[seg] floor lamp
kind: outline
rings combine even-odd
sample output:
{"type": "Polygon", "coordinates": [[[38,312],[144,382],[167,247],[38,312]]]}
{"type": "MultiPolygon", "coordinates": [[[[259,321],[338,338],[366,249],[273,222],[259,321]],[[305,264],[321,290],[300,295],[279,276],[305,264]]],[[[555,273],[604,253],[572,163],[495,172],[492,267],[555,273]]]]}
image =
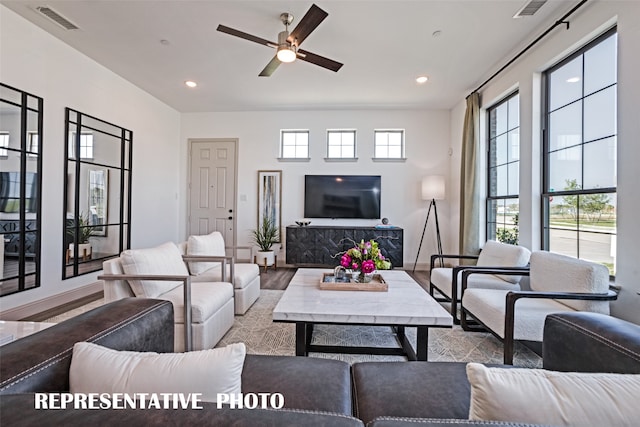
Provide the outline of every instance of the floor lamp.
{"type": "MultiPolygon", "coordinates": [[[[437,210],[436,200],[444,200],[445,196],[445,176],[434,175],[434,176],[425,176],[422,181],[422,200],[429,200],[429,206],[416,258],[412,272],[415,272],[415,270],[423,241],[432,207],[433,208],[435,219],[437,242],[437,250],[439,255],[443,255],[437,210]]],[[[441,257],[440,262],[441,267],[445,266],[441,257]]]]}

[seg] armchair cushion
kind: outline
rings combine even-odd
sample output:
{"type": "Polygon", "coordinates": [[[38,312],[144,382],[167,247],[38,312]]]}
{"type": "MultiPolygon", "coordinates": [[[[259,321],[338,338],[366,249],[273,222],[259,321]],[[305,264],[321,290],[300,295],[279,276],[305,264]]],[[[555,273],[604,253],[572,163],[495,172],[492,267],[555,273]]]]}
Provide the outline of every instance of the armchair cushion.
{"type": "Polygon", "coordinates": [[[640,417],[640,407],[637,403],[637,398],[640,394],[640,375],[620,374],[561,372],[533,369],[517,369],[489,368],[477,363],[468,363],[467,374],[471,387],[471,398],[469,418],[475,420],[517,421],[528,423],[565,426],[602,426],[609,425],[628,426],[637,425],[637,421],[640,417]]]}
{"type": "MultiPolygon", "coordinates": [[[[235,289],[244,289],[254,280],[260,275],[258,264],[240,263],[235,263],[234,268],[234,274],[233,283],[235,289]]],[[[220,266],[217,267],[207,270],[192,278],[192,282],[209,281],[222,281],[222,270],[220,266]]],[[[230,280],[230,266],[227,264],[227,275],[226,273],[227,280],[230,280]]]]}
{"type": "MultiPolygon", "coordinates": [[[[601,293],[606,294],[609,287],[609,271],[604,265],[586,261],[551,252],[537,251],[531,255],[530,280],[531,291],[548,292],[601,293]]],[[[566,305],[577,311],[586,311],[609,314],[609,301],[560,300],[566,305]]]]}
{"type": "MultiPolygon", "coordinates": [[[[187,255],[225,256],[225,247],[224,240],[220,232],[216,231],[207,235],[193,236],[189,236],[187,243],[187,255]]],[[[209,270],[220,266],[220,262],[189,262],[189,269],[192,275],[197,276],[209,270]]]]}
{"type": "MultiPolygon", "coordinates": [[[[506,244],[496,241],[490,240],[485,243],[478,258],[477,265],[482,266],[507,267],[525,267],[529,262],[531,253],[528,249],[521,246],[506,244]]],[[[502,280],[513,283],[519,283],[522,276],[508,275],[498,275],[502,280]]]]}
{"type": "MultiPolygon", "coordinates": [[[[182,259],[182,256],[177,246],[173,242],[169,242],[153,248],[129,250],[124,251],[120,257],[122,268],[125,274],[137,275],[165,275],[188,276],[189,273],[182,259]]],[[[181,282],[142,280],[130,280],[129,284],[137,297],[155,298],[181,285],[181,282]]]]}
{"type": "MultiPolygon", "coordinates": [[[[203,323],[210,317],[224,306],[229,300],[233,299],[233,289],[230,283],[224,282],[199,282],[191,284],[192,323],[203,323]]],[[[159,299],[168,300],[173,304],[174,309],[175,323],[184,323],[184,295],[183,287],[180,286],[158,296],[159,299]]]]}
{"type": "Polygon", "coordinates": [[[246,351],[245,345],[241,343],[231,344],[227,347],[183,353],[167,353],[120,351],[114,350],[91,343],[81,342],[75,344],[69,372],[70,392],[75,393],[202,393],[202,401],[216,402],[217,393],[241,393],[241,377],[246,351]]]}
{"type": "MultiPolygon", "coordinates": [[[[507,281],[496,275],[482,274],[477,274],[469,276],[467,283],[467,288],[481,288],[492,289],[515,290],[521,290],[518,284],[507,281]]],[[[452,298],[452,282],[453,268],[434,268],[431,272],[430,281],[447,297],[452,298]]],[[[462,272],[458,273],[457,288],[457,296],[460,297],[462,285],[462,272]]]]}
{"type": "MultiPolygon", "coordinates": [[[[514,340],[525,340],[541,342],[543,337],[543,331],[545,319],[548,314],[561,312],[574,311],[570,307],[551,299],[537,299],[521,298],[516,304],[514,327],[514,340]]],[[[491,289],[467,289],[463,297],[462,304],[465,309],[501,338],[505,338],[506,295],[510,291],[491,289]]]]}

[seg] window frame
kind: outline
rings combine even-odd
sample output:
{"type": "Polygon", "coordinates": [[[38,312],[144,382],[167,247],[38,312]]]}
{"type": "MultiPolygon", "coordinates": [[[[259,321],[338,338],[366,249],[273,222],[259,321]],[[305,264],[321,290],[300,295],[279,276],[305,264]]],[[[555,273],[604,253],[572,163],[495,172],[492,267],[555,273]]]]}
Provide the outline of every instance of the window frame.
{"type": "MultiPolygon", "coordinates": [[[[487,137],[486,154],[487,152],[486,167],[486,182],[487,186],[486,191],[485,212],[486,216],[485,221],[485,226],[486,240],[497,240],[498,227],[497,214],[495,221],[491,221],[492,216],[490,211],[492,202],[497,202],[511,200],[518,200],[518,217],[520,212],[519,203],[520,196],[518,187],[517,193],[511,193],[504,195],[492,195],[492,170],[497,170],[498,166],[505,165],[507,166],[514,163],[518,163],[518,176],[520,172],[520,155],[518,155],[518,160],[514,161],[507,159],[504,164],[491,166],[492,146],[492,141],[497,141],[499,136],[504,135],[508,137],[510,132],[516,129],[520,129],[520,119],[519,115],[520,109],[520,105],[519,90],[515,90],[486,109],[487,137]],[[505,105],[507,109],[507,124],[505,132],[491,137],[491,112],[498,109],[501,105],[505,105]],[[516,127],[509,128],[509,101],[518,96],[518,121],[516,127]]],[[[518,140],[518,150],[521,144],[518,140]]],[[[518,224],[516,223],[516,230],[518,230],[518,224]]],[[[506,144],[510,144],[509,139],[506,144]]],[[[496,182],[497,180],[497,171],[496,173],[496,182]]],[[[516,239],[518,238],[518,234],[516,234],[516,239]]]]}
{"type": "Polygon", "coordinates": [[[310,131],[307,129],[280,129],[280,148],[279,159],[287,161],[308,161],[310,158],[310,131]],[[284,155],[284,136],[287,134],[294,134],[296,137],[295,151],[297,151],[298,144],[297,143],[297,139],[299,135],[306,134],[306,144],[307,156],[303,157],[298,155],[291,157],[284,155]]]}
{"type": "MultiPolygon", "coordinates": [[[[550,223],[551,203],[554,197],[560,197],[573,196],[577,197],[576,228],[571,230],[576,232],[576,258],[581,260],[581,233],[602,234],[617,236],[617,211],[614,232],[596,231],[589,231],[580,229],[580,216],[579,197],[603,194],[613,194],[615,198],[615,204],[617,208],[617,181],[614,187],[599,187],[584,189],[576,189],[556,191],[551,191],[550,182],[551,175],[550,160],[550,114],[573,103],[581,102],[580,118],[581,122],[581,138],[580,143],[575,145],[581,149],[580,174],[583,185],[585,178],[585,170],[584,149],[587,144],[615,137],[615,149],[617,154],[618,141],[617,112],[615,119],[616,125],[615,134],[597,138],[586,141],[584,133],[585,115],[584,100],[588,97],[601,92],[612,87],[616,87],[616,99],[617,97],[618,81],[617,76],[615,82],[585,95],[584,82],[585,69],[584,60],[582,64],[581,93],[579,98],[550,110],[551,89],[550,84],[550,78],[551,74],[577,58],[582,56],[596,46],[617,34],[617,27],[614,26],[543,72],[542,77],[542,93],[543,97],[542,110],[542,144],[541,211],[541,244],[543,250],[549,250],[551,241],[550,236],[550,230],[555,229],[550,223]]],[[[615,278],[615,269],[610,277],[615,278]]],[[[556,148],[553,152],[559,151],[556,148]]]]}
{"type": "MultiPolygon", "coordinates": [[[[406,160],[406,153],[405,149],[406,143],[406,139],[405,129],[388,129],[374,129],[374,133],[373,144],[374,151],[373,160],[384,161],[402,161],[406,160]],[[377,155],[378,147],[378,143],[377,138],[378,134],[384,134],[382,133],[391,134],[400,134],[401,138],[400,149],[400,157],[379,156],[377,155]]],[[[388,151],[389,145],[387,136],[387,142],[386,146],[388,151]]]]}
{"type": "Polygon", "coordinates": [[[326,150],[326,154],[325,161],[348,161],[357,160],[357,133],[355,129],[327,129],[326,150]],[[337,157],[330,155],[330,134],[339,134],[341,137],[341,141],[340,146],[341,155],[345,147],[342,137],[346,134],[353,134],[353,143],[352,147],[353,151],[353,156],[346,156],[342,155],[337,157]]]}

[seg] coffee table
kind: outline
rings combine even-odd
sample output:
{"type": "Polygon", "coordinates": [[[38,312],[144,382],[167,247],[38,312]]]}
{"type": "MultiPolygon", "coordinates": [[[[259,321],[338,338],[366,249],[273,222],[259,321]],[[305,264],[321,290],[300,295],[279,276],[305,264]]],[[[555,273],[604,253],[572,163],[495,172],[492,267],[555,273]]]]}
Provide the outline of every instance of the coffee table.
{"type": "Polygon", "coordinates": [[[294,322],[296,326],[296,356],[305,356],[310,352],[392,355],[404,355],[410,360],[427,360],[428,330],[432,327],[452,327],[453,321],[452,316],[403,270],[377,271],[388,284],[388,292],[320,290],[319,286],[323,273],[332,271],[325,269],[299,268],[273,311],[273,322],[294,322]],[[317,324],[392,326],[401,347],[368,347],[311,345],[313,327],[317,324]],[[413,349],[405,334],[405,327],[417,327],[417,349],[413,349]]]}

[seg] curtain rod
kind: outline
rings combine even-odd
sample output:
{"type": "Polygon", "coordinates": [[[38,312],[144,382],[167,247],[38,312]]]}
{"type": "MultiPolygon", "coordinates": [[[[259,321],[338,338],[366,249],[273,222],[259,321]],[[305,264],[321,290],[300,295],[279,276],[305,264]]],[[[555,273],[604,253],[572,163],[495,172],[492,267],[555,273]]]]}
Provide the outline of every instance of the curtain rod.
{"type": "Polygon", "coordinates": [[[477,92],[523,55],[526,52],[558,26],[564,24],[568,30],[570,23],[566,20],[589,0],[582,0],[544,32],[522,50],[507,63],[492,75],[467,96],[467,98],[477,92]]]}

